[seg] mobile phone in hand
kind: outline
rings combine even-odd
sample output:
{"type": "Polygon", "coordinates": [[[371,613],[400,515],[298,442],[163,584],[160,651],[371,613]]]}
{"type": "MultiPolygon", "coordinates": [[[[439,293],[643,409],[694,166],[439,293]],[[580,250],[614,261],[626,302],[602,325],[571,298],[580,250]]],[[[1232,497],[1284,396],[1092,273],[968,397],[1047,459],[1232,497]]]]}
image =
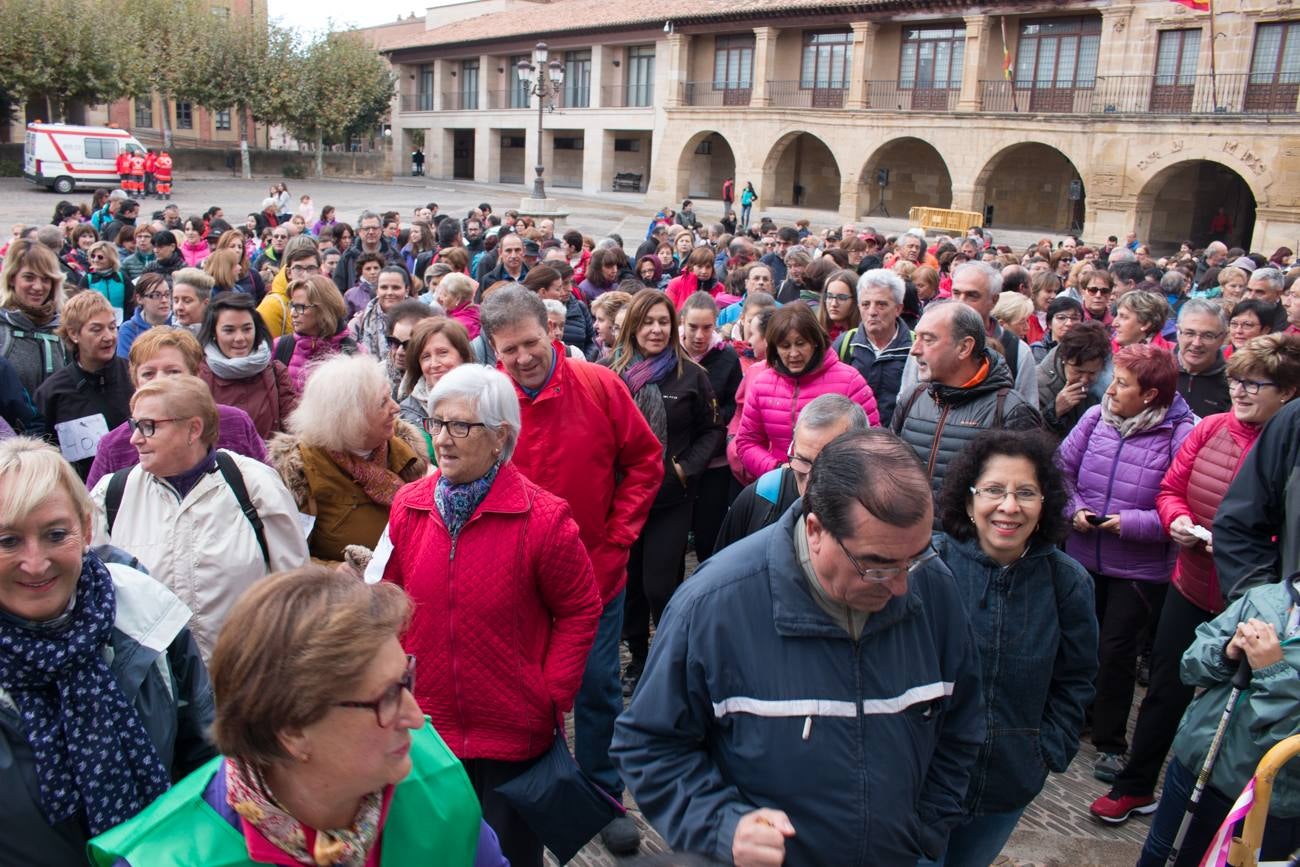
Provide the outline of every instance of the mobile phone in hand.
{"type": "Polygon", "coordinates": [[[1085,520],[1090,524],[1094,526],[1099,526],[1106,522],[1107,518],[1101,515],[1090,514],[1085,516],[1085,520]]]}

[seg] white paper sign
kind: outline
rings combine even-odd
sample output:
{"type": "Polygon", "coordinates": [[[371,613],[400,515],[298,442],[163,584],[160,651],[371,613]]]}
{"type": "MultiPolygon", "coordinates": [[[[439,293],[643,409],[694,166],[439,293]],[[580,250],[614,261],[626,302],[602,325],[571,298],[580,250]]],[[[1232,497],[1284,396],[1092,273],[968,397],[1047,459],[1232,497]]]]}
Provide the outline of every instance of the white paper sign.
{"type": "Polygon", "coordinates": [[[386,526],[373,552],[372,558],[364,573],[364,582],[370,584],[377,584],[382,580],[386,567],[394,549],[390,539],[387,526],[386,526]]]}
{"type": "Polygon", "coordinates": [[[316,516],[299,512],[297,516],[299,521],[301,530],[305,538],[309,538],[316,521],[316,516]]]}
{"type": "Polygon", "coordinates": [[[64,459],[73,462],[94,457],[100,440],[109,432],[104,414],[96,414],[54,425],[64,459]]]}

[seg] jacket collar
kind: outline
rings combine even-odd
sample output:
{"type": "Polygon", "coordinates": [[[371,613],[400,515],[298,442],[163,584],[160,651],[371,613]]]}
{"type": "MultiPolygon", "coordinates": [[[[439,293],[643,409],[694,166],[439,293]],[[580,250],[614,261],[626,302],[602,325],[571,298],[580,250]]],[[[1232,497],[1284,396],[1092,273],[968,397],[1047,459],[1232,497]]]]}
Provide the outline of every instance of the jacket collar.
{"type": "MultiPolygon", "coordinates": [[[[812,597],[796,553],[793,535],[797,519],[802,510],[802,499],[797,499],[767,535],[766,566],[772,599],[774,624],[779,635],[788,636],[851,639],[843,627],[831,620],[812,597]]],[[[915,588],[909,584],[908,594],[890,600],[882,610],[871,614],[859,640],[864,640],[916,614],[923,605],[915,588]]],[[[922,569],[935,568],[927,563],[922,569]]]]}
{"type": "MultiPolygon", "coordinates": [[[[517,514],[527,512],[530,507],[530,498],[523,482],[523,475],[510,461],[501,466],[486,496],[475,511],[475,516],[486,513],[507,514],[517,514]]],[[[411,495],[404,501],[407,507],[418,511],[435,512],[434,492],[441,472],[436,471],[420,483],[411,486],[411,495]]]]}
{"type": "Polygon", "coordinates": [[[1009,369],[1002,357],[992,350],[985,348],[986,358],[990,365],[988,373],[981,381],[969,387],[953,386],[936,383],[930,385],[930,393],[938,403],[949,405],[962,404],[1003,388],[1014,389],[1014,382],[1009,373],[1009,369]]]}

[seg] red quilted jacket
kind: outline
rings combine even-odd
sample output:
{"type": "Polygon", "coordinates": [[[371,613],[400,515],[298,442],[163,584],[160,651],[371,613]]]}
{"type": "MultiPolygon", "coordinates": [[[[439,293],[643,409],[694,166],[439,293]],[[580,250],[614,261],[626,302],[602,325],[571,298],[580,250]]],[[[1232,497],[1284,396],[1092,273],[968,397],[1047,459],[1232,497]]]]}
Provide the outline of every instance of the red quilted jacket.
{"type": "MultiPolygon", "coordinates": [[[[1178,516],[1189,515],[1194,523],[1211,530],[1217,509],[1246,455],[1260,433],[1260,427],[1239,422],[1231,411],[1206,417],[1191,431],[1176,454],[1162,481],[1155,505],[1166,531],[1178,516]]],[[[1207,612],[1215,614],[1223,610],[1224,602],[1213,559],[1202,544],[1192,548],[1179,547],[1172,583],[1187,599],[1207,612]]]]}
{"type": "Polygon", "coordinates": [[[457,757],[520,761],[538,756],[552,745],[557,715],[572,708],[602,609],[590,562],[566,503],[526,479],[510,462],[501,468],[489,492],[454,543],[433,501],[438,474],[404,486],[393,500],[388,531],[394,548],[383,577],[403,587],[414,600],[414,616],[402,640],[406,651],[417,656],[420,667],[414,697],[457,757]]]}

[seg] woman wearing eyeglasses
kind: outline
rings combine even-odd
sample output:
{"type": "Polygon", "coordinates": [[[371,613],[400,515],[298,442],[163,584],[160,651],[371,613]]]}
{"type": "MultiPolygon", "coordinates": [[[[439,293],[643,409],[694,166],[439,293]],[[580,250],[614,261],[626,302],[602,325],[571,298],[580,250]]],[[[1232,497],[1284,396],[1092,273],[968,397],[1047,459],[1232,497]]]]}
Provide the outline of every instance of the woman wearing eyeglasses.
{"type": "Polygon", "coordinates": [[[91,493],[105,519],[96,526],[96,544],[111,544],[136,556],[154,578],[172,590],[193,613],[191,626],[205,660],[210,658],[221,625],[235,599],[268,573],[304,565],[308,555],[294,502],[274,472],[264,464],[239,454],[215,449],[220,415],[206,385],[194,376],[160,377],[141,386],[130,400],[131,443],[139,454],[139,465],[101,478],[91,493]],[[241,483],[255,515],[245,515],[234,486],[241,483]],[[112,488],[116,509],[106,509],[112,488]],[[262,528],[261,540],[251,518],[256,517],[262,528]]]}
{"type": "Polygon", "coordinates": [[[272,338],[255,309],[252,297],[238,292],[222,292],[209,302],[198,337],[203,349],[203,359],[197,374],[209,387],[216,403],[237,407],[248,414],[263,440],[286,429],[287,419],[297,404],[298,393],[283,363],[272,358],[272,338]]]}
{"type": "Polygon", "coordinates": [[[1300,390],[1300,335],[1279,335],[1256,337],[1241,347],[1227,364],[1232,411],[1204,417],[1185,440],[1164,477],[1155,503],[1162,522],[1178,547],[1171,591],[1166,594],[1154,640],[1148,690],[1138,715],[1132,753],[1109,793],[1092,803],[1092,814],[1109,823],[1120,824],[1133,814],[1154,812],[1157,777],[1194,690],[1180,680],[1180,661],[1196,635],[1197,628],[1223,610],[1225,604],[1208,539],[1192,531],[1195,526],[1211,531],[1218,506],[1262,428],[1300,390]]]}
{"type": "Polygon", "coordinates": [[[97,241],[88,250],[89,269],[85,277],[85,288],[97,292],[106,298],[117,313],[119,324],[130,318],[134,311],[134,293],[133,284],[120,268],[117,250],[112,243],[105,241],[97,241]]]}
{"type": "Polygon", "coordinates": [[[1164,601],[1175,553],[1155,505],[1162,478],[1197,419],[1176,389],[1178,373],[1172,354],[1145,343],[1122,347],[1113,357],[1113,376],[1101,404],[1087,411],[1058,449],[1058,462],[1073,491],[1067,510],[1073,526],[1065,551],[1091,572],[1096,589],[1097,616],[1101,626],[1096,699],[1093,706],[1091,739],[1099,754],[1093,776],[1110,783],[1122,767],[1128,741],[1126,727],[1133,696],[1139,636],[1145,628],[1154,627],[1164,601]]]}
{"type": "Polygon", "coordinates": [[[402,643],[406,651],[430,662],[414,692],[420,708],[464,765],[489,825],[499,834],[503,851],[513,867],[541,867],[542,842],[494,787],[515,777],[554,743],[558,721],[573,706],[602,607],[590,562],[567,504],[525,478],[509,461],[520,432],[520,413],[513,383],[503,374],[481,365],[462,365],[442,376],[432,391],[426,429],[434,436],[439,468],[429,476],[402,489],[394,499],[387,530],[393,547],[383,578],[406,589],[416,606],[402,643]]]}
{"type": "MultiPolygon", "coordinates": [[[[395,493],[405,484],[423,478],[429,466],[421,433],[400,420],[383,367],[367,355],[336,355],[322,362],[307,381],[297,408],[288,420],[289,433],[274,435],[269,445],[271,459],[308,522],[308,545],[313,559],[334,563],[344,562],[344,549],[350,545],[374,548],[386,524],[395,493]]],[[[329,291],[339,296],[331,283],[329,291]]]]}
{"type": "Polygon", "coordinates": [[[44,381],[33,396],[36,408],[45,420],[47,439],[60,447],[64,456],[84,480],[90,471],[100,438],[127,419],[132,388],[127,361],[117,355],[118,333],[115,311],[105,297],[93,292],[80,292],[64,305],[58,334],[69,348],[73,363],[61,369],[44,381]]]}
{"type": "Polygon", "coordinates": [[[124,358],[128,356],[131,346],[138,336],[154,326],[171,324],[171,314],[173,291],[165,277],[157,273],[145,273],[134,285],[135,313],[121,325],[118,334],[118,355],[124,358]]]}
{"type": "Polygon", "coordinates": [[[1100,322],[1108,328],[1112,325],[1111,302],[1115,281],[1107,270],[1094,270],[1089,276],[1081,292],[1085,318],[1100,322]]]}
{"type": "Polygon", "coordinates": [[[275,339],[274,357],[286,365],[295,388],[301,393],[314,368],[333,355],[351,355],[362,350],[347,325],[345,303],[333,282],[318,273],[289,283],[290,315],[294,333],[275,339]]]}
{"type": "Polygon", "coordinates": [[[398,639],[411,615],[411,602],[394,586],[365,584],[338,572],[311,567],[271,576],[249,591],[233,608],[211,662],[212,685],[219,704],[211,736],[221,755],[176,784],[147,814],[93,840],[89,854],[96,867],[143,867],[154,863],[245,865],[327,865],[357,867],[385,864],[437,864],[452,867],[503,867],[495,835],[484,823],[464,771],[411,697],[418,684],[415,659],[406,656],[398,639]]]}
{"type": "Polygon", "coordinates": [[[830,343],[833,347],[842,334],[859,326],[861,322],[861,314],[857,301],[857,284],[858,274],[851,270],[838,270],[830,275],[825,282],[817,310],[817,321],[829,336],[830,343]]]}
{"type": "Polygon", "coordinates": [[[1049,772],[1064,773],[1076,753],[1097,667],[1098,627],[1094,610],[1093,583],[1086,570],[1057,547],[1069,529],[1065,509],[1068,493],[1054,459],[1052,442],[1041,433],[997,431],[978,435],[949,465],[937,505],[944,532],[935,535],[934,546],[951,571],[971,621],[981,662],[988,730],[964,800],[968,818],[951,833],[944,867],[985,867],[994,860],[1013,831],[1023,811],[1041,790],[1049,772]]]}

